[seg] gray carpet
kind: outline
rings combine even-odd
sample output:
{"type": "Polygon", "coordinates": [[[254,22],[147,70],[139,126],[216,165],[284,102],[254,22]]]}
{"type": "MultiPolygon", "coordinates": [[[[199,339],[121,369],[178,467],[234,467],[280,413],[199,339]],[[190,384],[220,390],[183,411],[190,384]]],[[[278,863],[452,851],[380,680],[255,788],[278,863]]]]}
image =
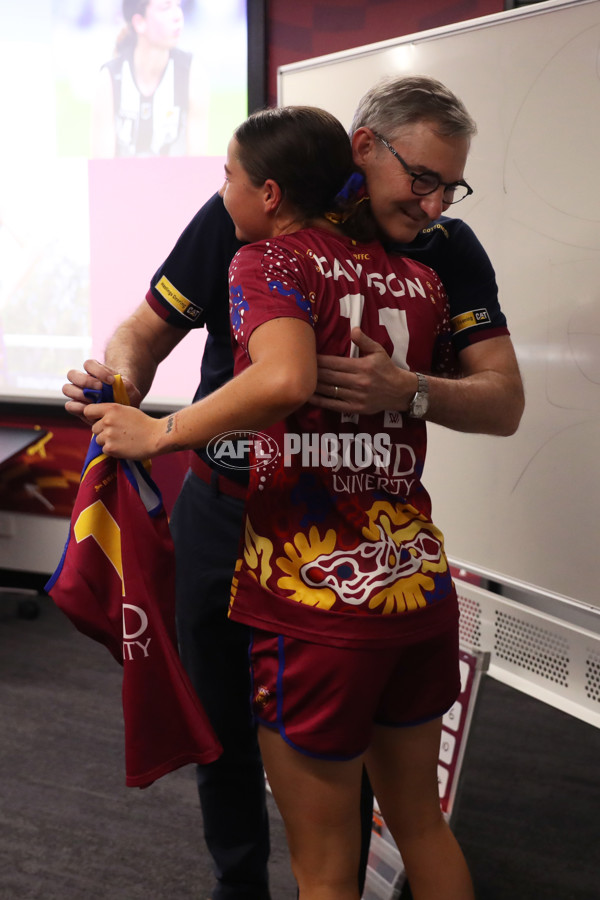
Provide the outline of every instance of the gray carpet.
{"type": "Polygon", "coordinates": [[[478,900],[600,900],[600,730],[489,678],[484,679],[472,735],[465,760],[463,780],[454,830],[468,859],[477,889],[478,900]]]}
{"type": "MultiPolygon", "coordinates": [[[[33,900],[94,900],[98,898],[160,900],[203,900],[209,896],[213,882],[207,853],[204,847],[192,765],[181,769],[143,790],[125,787],[120,697],[121,671],[105,648],[78,633],[47,597],[42,599],[40,617],[30,622],[16,617],[16,602],[0,595],[0,899],[27,898],[33,900]]],[[[295,898],[295,883],[290,872],[281,820],[271,801],[273,839],[272,880],[273,898],[295,898]]]]}
{"type": "MultiPolygon", "coordinates": [[[[0,593],[0,900],[35,898],[41,900],[138,900],[207,900],[212,884],[210,865],[203,843],[192,766],[171,774],[145,790],[125,788],[119,670],[106,649],[79,634],[48,598],[42,598],[39,618],[29,621],[17,617],[17,597],[0,593]]],[[[484,685],[467,755],[455,829],[471,865],[479,900],[599,900],[600,872],[597,861],[600,832],[600,731],[487,678],[484,685]]],[[[273,900],[292,900],[295,895],[280,817],[271,803],[273,842],[271,874],[273,900]]]]}

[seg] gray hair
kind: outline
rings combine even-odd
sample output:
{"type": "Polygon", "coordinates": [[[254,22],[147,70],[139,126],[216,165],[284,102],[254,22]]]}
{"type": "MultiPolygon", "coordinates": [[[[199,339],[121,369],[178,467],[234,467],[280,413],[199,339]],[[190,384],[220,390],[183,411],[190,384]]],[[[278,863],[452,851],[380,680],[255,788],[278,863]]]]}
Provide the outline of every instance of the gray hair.
{"type": "Polygon", "coordinates": [[[428,76],[394,76],[383,79],[368,91],[359,102],[350,130],[351,135],[359,128],[365,126],[388,137],[392,136],[402,127],[424,121],[433,122],[436,132],[445,137],[473,137],[477,131],[477,126],[464,105],[449,89],[438,80],[428,76]]]}

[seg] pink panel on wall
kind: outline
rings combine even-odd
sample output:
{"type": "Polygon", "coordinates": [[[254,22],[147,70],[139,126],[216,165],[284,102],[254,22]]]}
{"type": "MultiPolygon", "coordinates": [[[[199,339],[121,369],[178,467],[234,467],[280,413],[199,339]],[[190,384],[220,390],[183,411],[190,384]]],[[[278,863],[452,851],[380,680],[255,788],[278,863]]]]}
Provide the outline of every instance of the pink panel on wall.
{"type": "MultiPolygon", "coordinates": [[[[150,278],[166,256],[182,230],[198,209],[222,185],[224,157],[180,158],[165,158],[93,160],[89,162],[91,274],[92,356],[103,358],[105,344],[117,325],[142,302],[149,287],[150,278]]],[[[197,329],[194,334],[186,338],[159,368],[152,396],[191,399],[198,381],[200,359],[205,336],[204,329],[197,329]]]]}

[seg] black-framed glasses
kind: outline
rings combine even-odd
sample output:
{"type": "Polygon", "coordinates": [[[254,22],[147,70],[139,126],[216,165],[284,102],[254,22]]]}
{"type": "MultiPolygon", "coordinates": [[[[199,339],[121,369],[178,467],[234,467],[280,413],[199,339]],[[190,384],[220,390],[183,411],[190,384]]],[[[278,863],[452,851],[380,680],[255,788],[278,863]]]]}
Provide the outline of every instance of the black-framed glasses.
{"type": "Polygon", "coordinates": [[[406,172],[412,179],[411,190],[416,196],[426,196],[433,193],[443,185],[443,203],[450,205],[460,202],[473,193],[473,189],[463,180],[451,183],[443,183],[438,175],[429,172],[419,173],[413,172],[397,151],[382,135],[373,130],[375,136],[392,154],[398,161],[406,172]]]}

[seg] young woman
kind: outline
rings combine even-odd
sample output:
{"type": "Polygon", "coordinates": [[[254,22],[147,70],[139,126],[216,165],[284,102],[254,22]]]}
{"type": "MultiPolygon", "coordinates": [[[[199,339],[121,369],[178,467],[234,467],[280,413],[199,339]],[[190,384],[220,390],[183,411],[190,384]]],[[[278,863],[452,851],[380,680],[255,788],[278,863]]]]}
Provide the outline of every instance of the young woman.
{"type": "Polygon", "coordinates": [[[386,255],[377,241],[357,241],[369,235],[368,204],[354,185],[350,144],[340,122],[319,109],[290,107],[256,113],[238,128],[229,145],[222,196],[241,240],[253,242],[238,252],[230,268],[231,325],[236,342],[236,377],[207,398],[164,419],[155,420],[135,409],[109,405],[88,406],[86,413],[105,453],[138,458],[209,444],[216,457],[224,458],[236,434],[246,431],[245,445],[254,445],[245,529],[232,590],[231,617],[254,627],[251,657],[254,708],[266,772],[285,823],[301,900],[357,900],[360,780],[365,763],[386,822],[400,848],[415,900],[471,900],[473,893],[465,861],[440,812],[436,773],[442,716],[458,695],[458,609],[441,535],[431,520],[431,501],[421,482],[426,443],[425,424],[418,404],[427,388],[426,372],[446,373],[450,368],[448,307],[444,289],[433,271],[413,261],[386,255]],[[357,417],[307,405],[316,385],[316,353],[350,355],[355,326],[382,345],[414,377],[400,410],[357,417]]]}
{"type": "Polygon", "coordinates": [[[117,40],[114,58],[102,67],[92,114],[92,157],[180,155],[197,155],[205,151],[207,114],[204,92],[191,54],[176,48],[184,23],[180,0],[123,0],[123,17],[126,25],[117,40]]]}

